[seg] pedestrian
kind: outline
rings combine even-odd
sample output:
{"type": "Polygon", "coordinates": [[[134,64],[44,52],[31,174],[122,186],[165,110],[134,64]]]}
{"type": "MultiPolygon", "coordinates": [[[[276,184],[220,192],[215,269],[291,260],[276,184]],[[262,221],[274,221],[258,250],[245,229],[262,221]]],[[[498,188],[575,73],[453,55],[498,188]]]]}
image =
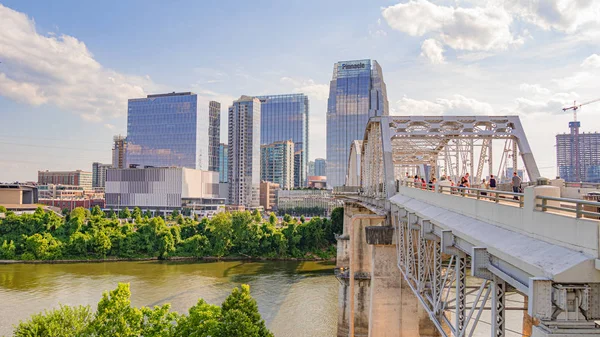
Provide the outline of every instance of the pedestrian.
{"type": "Polygon", "coordinates": [[[426,189],[427,187],[427,183],[424,178],[421,178],[421,187],[422,189],[426,189]]]}
{"type": "MultiPolygon", "coordinates": [[[[517,175],[517,172],[513,172],[513,175],[511,183],[512,187],[514,193],[519,193],[521,192],[520,188],[521,188],[522,179],[517,175]]],[[[515,195],[514,198],[514,200],[519,200],[519,197],[515,195]]]]}
{"type": "MultiPolygon", "coordinates": [[[[497,184],[496,180],[494,176],[495,175],[490,175],[489,185],[489,189],[492,190],[496,190],[497,184]]],[[[496,197],[496,194],[494,193],[490,193],[490,196],[496,197]]]]}
{"type": "MultiPolygon", "coordinates": [[[[481,188],[486,190],[488,189],[488,185],[485,178],[483,180],[482,178],[481,188]]],[[[487,196],[487,192],[481,192],[481,195],[487,196]]]]}

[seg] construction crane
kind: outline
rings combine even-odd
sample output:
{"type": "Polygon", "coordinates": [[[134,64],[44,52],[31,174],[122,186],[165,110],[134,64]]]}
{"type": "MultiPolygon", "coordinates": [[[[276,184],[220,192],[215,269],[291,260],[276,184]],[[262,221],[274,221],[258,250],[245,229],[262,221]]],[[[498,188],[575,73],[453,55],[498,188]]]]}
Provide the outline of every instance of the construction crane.
{"type": "Polygon", "coordinates": [[[594,100],[577,105],[575,100],[573,106],[563,108],[562,110],[564,111],[573,110],[574,120],[574,122],[577,122],[577,110],[581,107],[585,105],[586,105],[600,101],[600,98],[594,100]]]}
{"type": "Polygon", "coordinates": [[[575,173],[574,175],[575,181],[580,182],[580,170],[579,133],[580,123],[577,119],[577,110],[583,106],[600,101],[600,98],[577,105],[575,100],[573,106],[563,108],[562,110],[565,112],[569,110],[573,110],[573,122],[568,123],[571,130],[571,136],[572,152],[574,155],[574,165],[570,165],[571,167],[575,166],[575,173]]]}

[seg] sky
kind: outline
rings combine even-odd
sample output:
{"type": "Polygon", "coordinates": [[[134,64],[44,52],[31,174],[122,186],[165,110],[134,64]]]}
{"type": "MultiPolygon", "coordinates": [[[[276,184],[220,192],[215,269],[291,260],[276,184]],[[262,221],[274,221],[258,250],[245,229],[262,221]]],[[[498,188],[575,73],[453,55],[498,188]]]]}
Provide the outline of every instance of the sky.
{"type": "MultiPolygon", "coordinates": [[[[258,95],[302,92],[308,95],[310,102],[310,159],[325,157],[327,98],[334,62],[368,58],[377,60],[382,67],[390,105],[390,115],[520,115],[541,174],[552,178],[556,173],[555,134],[567,132],[572,114],[562,112],[562,107],[599,98],[600,52],[600,1],[590,0],[465,0],[357,1],[353,0],[251,1],[68,1],[0,0],[0,181],[36,181],[38,170],[90,170],[93,161],[110,163],[112,135],[126,135],[127,99],[174,91],[193,91],[204,98],[217,100],[226,106],[241,95],[258,95]]],[[[600,131],[600,102],[582,107],[578,113],[583,132],[600,131]]],[[[226,143],[226,108],[222,108],[221,138],[226,143]]]]}

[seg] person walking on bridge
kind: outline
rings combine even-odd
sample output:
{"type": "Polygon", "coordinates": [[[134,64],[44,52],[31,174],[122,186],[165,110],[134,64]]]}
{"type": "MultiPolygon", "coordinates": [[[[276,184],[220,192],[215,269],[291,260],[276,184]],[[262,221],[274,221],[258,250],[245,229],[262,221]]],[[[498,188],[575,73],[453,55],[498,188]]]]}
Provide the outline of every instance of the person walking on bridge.
{"type": "MultiPolygon", "coordinates": [[[[517,172],[513,172],[513,175],[511,183],[512,187],[514,193],[520,193],[520,191],[522,180],[517,174],[517,172]]],[[[519,200],[519,198],[518,196],[514,196],[514,200],[519,200]]]]}

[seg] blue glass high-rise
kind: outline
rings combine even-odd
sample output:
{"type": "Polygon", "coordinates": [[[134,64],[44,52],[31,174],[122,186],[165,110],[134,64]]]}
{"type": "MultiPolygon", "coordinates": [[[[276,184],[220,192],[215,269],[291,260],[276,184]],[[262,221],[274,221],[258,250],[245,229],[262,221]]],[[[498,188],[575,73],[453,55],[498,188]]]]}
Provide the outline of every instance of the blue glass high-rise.
{"type": "Polygon", "coordinates": [[[327,114],[327,150],[326,169],[328,186],[332,187],[344,185],[347,171],[347,165],[351,142],[363,139],[366,126],[370,117],[388,115],[389,111],[386,87],[380,65],[374,60],[367,60],[341,61],[334,64],[333,75],[330,85],[327,114]]]}
{"type": "Polygon", "coordinates": [[[291,140],[294,144],[294,152],[302,151],[301,169],[294,172],[295,176],[295,187],[301,187],[306,186],[308,169],[308,155],[309,141],[308,137],[309,127],[309,101],[307,95],[301,94],[289,94],[257,96],[261,103],[261,145],[267,145],[275,142],[291,140]]]}
{"type": "Polygon", "coordinates": [[[128,100],[127,133],[127,148],[126,157],[127,166],[132,165],[163,167],[169,166],[208,170],[209,160],[209,125],[208,102],[199,105],[197,95],[189,92],[152,95],[148,95],[147,98],[132,99],[128,100]]]}

